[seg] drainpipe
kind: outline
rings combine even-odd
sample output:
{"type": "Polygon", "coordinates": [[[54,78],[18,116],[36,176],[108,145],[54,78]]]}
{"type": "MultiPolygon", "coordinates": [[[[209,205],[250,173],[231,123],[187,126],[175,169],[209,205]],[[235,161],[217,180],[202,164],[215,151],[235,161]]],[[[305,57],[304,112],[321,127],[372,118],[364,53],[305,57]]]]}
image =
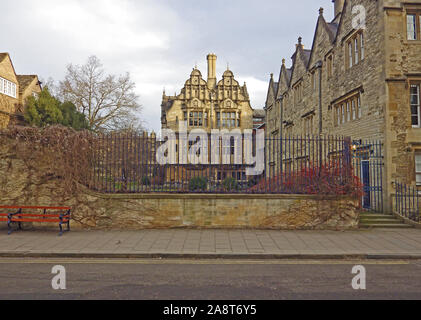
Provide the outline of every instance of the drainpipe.
{"type": "Polygon", "coordinates": [[[282,161],[283,155],[283,101],[284,97],[282,94],[279,98],[280,106],[280,126],[279,124],[280,132],[280,153],[279,162],[280,160],[279,166],[281,174],[281,178],[282,177],[283,169],[283,165],[282,161]]]}
{"type": "Polygon", "coordinates": [[[316,64],[316,68],[319,69],[319,136],[321,136],[323,131],[323,126],[322,107],[322,68],[323,64],[322,61],[318,61],[316,64]]]}
{"type": "MultiPolygon", "coordinates": [[[[322,65],[323,65],[322,61],[318,61],[316,64],[316,69],[319,69],[319,120],[319,169],[323,166],[323,150],[322,148],[323,146],[322,139],[322,123],[323,119],[322,114],[322,65]]],[[[320,173],[321,169],[319,171],[319,175],[320,173]]]]}
{"type": "Polygon", "coordinates": [[[282,94],[279,98],[280,106],[280,136],[282,139],[283,129],[283,101],[284,97],[282,94]]]}

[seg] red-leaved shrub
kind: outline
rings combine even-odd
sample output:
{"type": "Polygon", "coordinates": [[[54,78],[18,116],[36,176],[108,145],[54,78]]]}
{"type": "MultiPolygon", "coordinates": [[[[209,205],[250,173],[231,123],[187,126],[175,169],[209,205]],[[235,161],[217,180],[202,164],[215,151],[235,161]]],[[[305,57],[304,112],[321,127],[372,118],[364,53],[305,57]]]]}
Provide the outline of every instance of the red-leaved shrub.
{"type": "Polygon", "coordinates": [[[312,164],[295,171],[289,171],[280,173],[270,178],[264,178],[255,185],[249,189],[250,192],[259,193],[265,192],[270,193],[305,194],[336,195],[348,195],[352,197],[361,197],[363,194],[363,186],[360,180],[353,172],[352,166],[341,161],[331,161],[320,166],[312,164]]]}

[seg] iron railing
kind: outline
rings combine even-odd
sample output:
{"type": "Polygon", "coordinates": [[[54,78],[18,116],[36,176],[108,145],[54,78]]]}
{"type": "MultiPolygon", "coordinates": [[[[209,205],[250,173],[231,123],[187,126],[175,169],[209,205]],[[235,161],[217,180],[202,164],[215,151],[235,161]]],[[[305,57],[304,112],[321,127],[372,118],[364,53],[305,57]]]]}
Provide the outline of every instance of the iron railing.
{"type": "Polygon", "coordinates": [[[420,204],[421,196],[420,191],[416,188],[418,187],[410,186],[395,181],[395,212],[401,216],[408,219],[416,222],[420,222],[420,213],[421,209],[420,204]]]}
{"type": "MultiPolygon", "coordinates": [[[[180,162],[180,144],[182,140],[177,140],[175,151],[177,156],[175,163],[160,165],[155,154],[163,142],[156,139],[155,135],[110,134],[98,136],[93,146],[94,158],[92,169],[91,189],[105,193],[137,193],[150,192],[173,193],[262,193],[341,194],[352,178],[351,161],[351,139],[342,137],[301,136],[265,139],[263,171],[256,175],[248,175],[248,170],[256,165],[245,161],[246,157],[242,154],[240,163],[234,161],[224,165],[222,160],[217,164],[193,164],[180,162]]],[[[218,157],[233,160],[235,155],[234,144],[220,147],[218,157]]],[[[252,147],[253,156],[257,155],[255,140],[252,147]]],[[[245,153],[244,138],[241,142],[245,153]]],[[[198,154],[203,151],[196,150],[198,154]]]]}
{"type": "Polygon", "coordinates": [[[368,211],[383,212],[384,206],[383,181],[384,156],[383,151],[383,144],[381,141],[371,140],[352,140],[353,157],[352,164],[355,174],[359,178],[363,185],[364,196],[361,199],[361,208],[368,211]]]}

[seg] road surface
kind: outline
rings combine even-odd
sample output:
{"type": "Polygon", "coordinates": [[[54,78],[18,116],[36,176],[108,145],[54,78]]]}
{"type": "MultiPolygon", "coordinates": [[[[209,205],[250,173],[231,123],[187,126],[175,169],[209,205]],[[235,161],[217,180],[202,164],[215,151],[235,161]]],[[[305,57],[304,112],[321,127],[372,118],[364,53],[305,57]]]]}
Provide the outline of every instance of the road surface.
{"type": "Polygon", "coordinates": [[[0,299],[143,299],[185,300],[200,299],[209,300],[312,299],[421,299],[421,261],[310,261],[266,260],[256,261],[234,260],[135,260],[45,259],[2,258],[0,262],[0,299]],[[366,270],[366,290],[354,290],[351,284],[354,276],[351,272],[354,265],[363,265],[366,270]],[[58,264],[65,268],[66,290],[53,290],[52,285],[53,274],[51,269],[58,264]]]}

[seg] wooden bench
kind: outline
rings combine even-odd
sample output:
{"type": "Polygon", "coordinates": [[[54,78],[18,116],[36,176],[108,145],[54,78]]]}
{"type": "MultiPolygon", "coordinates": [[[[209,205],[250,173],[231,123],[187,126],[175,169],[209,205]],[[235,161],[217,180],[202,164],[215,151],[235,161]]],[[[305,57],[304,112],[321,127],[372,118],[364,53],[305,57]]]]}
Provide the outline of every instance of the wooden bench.
{"type": "Polygon", "coordinates": [[[0,206],[0,221],[7,222],[9,236],[12,232],[12,224],[17,222],[19,230],[22,230],[21,222],[37,222],[41,223],[45,222],[52,223],[59,223],[60,232],[59,236],[63,235],[63,230],[62,226],[63,224],[67,225],[67,230],[64,231],[70,231],[71,207],[55,207],[33,206],[0,206]],[[3,212],[6,211],[10,211],[13,210],[13,212],[3,212]]]}

